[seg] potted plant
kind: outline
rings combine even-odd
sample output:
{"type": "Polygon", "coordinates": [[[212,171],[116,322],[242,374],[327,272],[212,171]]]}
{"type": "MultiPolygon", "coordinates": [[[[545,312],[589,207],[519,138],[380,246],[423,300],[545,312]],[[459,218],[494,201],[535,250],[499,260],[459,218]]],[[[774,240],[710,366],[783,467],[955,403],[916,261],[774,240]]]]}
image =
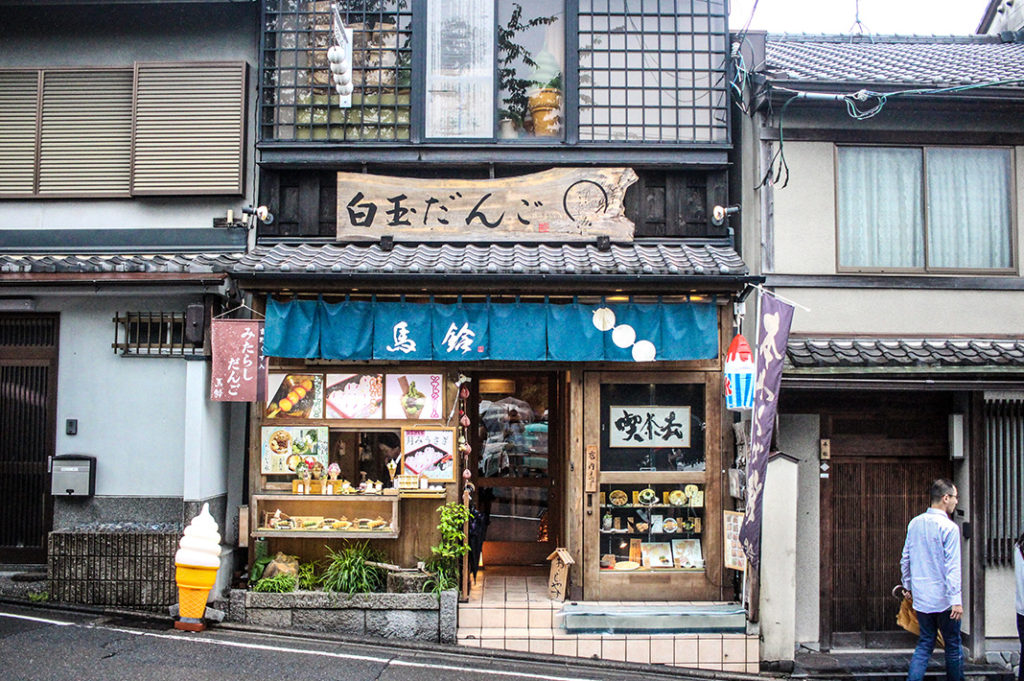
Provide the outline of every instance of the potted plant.
{"type": "Polygon", "coordinates": [[[427,562],[427,569],[433,575],[424,588],[437,594],[448,589],[459,588],[459,570],[461,558],[469,552],[469,546],[465,539],[464,524],[470,520],[470,510],[463,504],[452,502],[438,508],[441,523],[437,526],[441,533],[441,540],[439,545],[430,547],[433,555],[427,562]]]}
{"type": "Polygon", "coordinates": [[[499,89],[503,93],[502,106],[499,110],[500,126],[503,137],[515,137],[518,130],[523,129],[529,108],[528,90],[537,87],[532,78],[523,77],[516,67],[518,60],[529,69],[536,70],[537,64],[530,51],[517,40],[520,32],[557,21],[557,16],[533,17],[524,22],[522,18],[522,5],[512,2],[512,11],[506,26],[498,26],[497,35],[499,62],[498,69],[499,89]]]}

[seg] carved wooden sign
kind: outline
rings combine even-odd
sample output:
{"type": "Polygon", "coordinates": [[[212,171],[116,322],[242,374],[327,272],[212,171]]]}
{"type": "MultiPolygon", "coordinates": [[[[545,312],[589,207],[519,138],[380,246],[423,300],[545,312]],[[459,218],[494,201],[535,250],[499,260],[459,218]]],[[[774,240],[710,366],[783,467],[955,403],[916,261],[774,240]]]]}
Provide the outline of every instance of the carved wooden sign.
{"type": "Polygon", "coordinates": [[[638,178],[631,168],[558,168],[522,176],[489,180],[425,179],[338,172],[337,240],[376,239],[389,234],[398,240],[435,241],[491,241],[505,239],[531,241],[589,240],[599,236],[608,236],[615,241],[632,241],[634,226],[623,214],[623,201],[626,190],[638,178]]]}

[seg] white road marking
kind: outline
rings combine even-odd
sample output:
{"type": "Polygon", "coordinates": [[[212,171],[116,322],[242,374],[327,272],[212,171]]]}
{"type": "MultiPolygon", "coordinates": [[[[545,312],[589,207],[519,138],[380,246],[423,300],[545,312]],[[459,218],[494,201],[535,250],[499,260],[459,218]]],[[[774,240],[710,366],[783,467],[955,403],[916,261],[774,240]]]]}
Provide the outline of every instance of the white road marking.
{"type": "MultiPolygon", "coordinates": [[[[478,673],[483,672],[478,668],[456,665],[441,665],[433,663],[412,661],[383,657],[359,655],[262,644],[219,640],[208,638],[199,638],[184,634],[166,634],[111,627],[103,628],[127,634],[179,641],[238,648],[290,653],[323,657],[374,662],[388,665],[428,669],[478,673]]],[[[488,669],[486,673],[492,676],[538,679],[544,681],[600,681],[576,676],[570,677],[564,676],[541,675],[533,673],[488,669]]]]}
{"type": "Polygon", "coordinates": [[[25,620],[61,626],[72,626],[76,623],[35,617],[4,612],[0,612],[0,616],[9,618],[25,620]]]}

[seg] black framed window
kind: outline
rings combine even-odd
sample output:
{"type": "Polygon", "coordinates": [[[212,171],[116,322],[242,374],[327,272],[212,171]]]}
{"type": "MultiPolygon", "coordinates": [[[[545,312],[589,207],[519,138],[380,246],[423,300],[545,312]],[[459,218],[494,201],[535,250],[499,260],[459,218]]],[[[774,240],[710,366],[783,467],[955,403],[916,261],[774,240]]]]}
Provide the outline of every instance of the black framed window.
{"type": "Polygon", "coordinates": [[[351,108],[342,108],[333,87],[326,53],[332,42],[332,4],[327,0],[264,0],[260,93],[260,142],[383,142],[392,144],[489,142],[563,145],[585,143],[730,144],[726,82],[727,29],[725,0],[665,0],[638,2],[627,0],[496,0],[482,13],[479,4],[461,0],[337,0],[340,16],[353,33],[353,92],[351,108]]]}

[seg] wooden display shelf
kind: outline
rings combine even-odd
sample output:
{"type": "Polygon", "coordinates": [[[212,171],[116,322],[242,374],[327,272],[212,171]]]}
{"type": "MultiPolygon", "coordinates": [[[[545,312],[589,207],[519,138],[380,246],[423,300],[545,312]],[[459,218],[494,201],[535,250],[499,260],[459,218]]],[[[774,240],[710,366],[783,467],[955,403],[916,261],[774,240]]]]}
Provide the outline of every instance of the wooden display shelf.
{"type": "Polygon", "coordinates": [[[609,503],[600,504],[601,508],[622,509],[639,509],[658,508],[700,510],[703,511],[704,506],[693,506],[666,504],[629,504],[617,505],[609,503]]]}
{"type": "Polygon", "coordinates": [[[332,539],[336,538],[385,539],[393,539],[399,537],[399,530],[388,531],[374,530],[293,530],[279,530],[257,529],[252,532],[252,536],[259,537],[318,538],[332,539]]]}
{"type": "Polygon", "coordinates": [[[398,537],[400,532],[399,517],[399,496],[395,494],[381,495],[354,494],[350,495],[294,494],[254,494],[250,504],[252,536],[257,537],[304,538],[338,538],[393,539],[398,537]],[[278,510],[290,517],[307,517],[346,518],[353,522],[357,518],[382,518],[387,524],[385,530],[373,529],[271,529],[266,526],[265,518],[278,510]]]}
{"type": "Polygon", "coordinates": [[[606,535],[615,535],[627,537],[632,536],[663,535],[674,536],[679,535],[679,538],[695,538],[687,535],[699,535],[702,533],[698,531],[672,532],[663,532],[635,531],[631,532],[627,531],[618,531],[601,529],[599,534],[606,535]]]}

